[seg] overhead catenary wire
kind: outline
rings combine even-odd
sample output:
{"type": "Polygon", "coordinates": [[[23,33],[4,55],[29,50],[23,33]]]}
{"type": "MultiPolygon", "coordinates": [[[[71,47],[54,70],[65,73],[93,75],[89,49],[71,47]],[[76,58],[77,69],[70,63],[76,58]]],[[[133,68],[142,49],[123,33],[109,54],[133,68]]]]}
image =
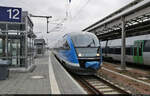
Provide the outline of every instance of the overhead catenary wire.
{"type": "MultiPolygon", "coordinates": [[[[77,11],[73,17],[72,16],[71,12],[72,14],[71,10],[71,6],[72,2],[69,2],[72,0],[67,0],[66,9],[66,16],[65,14],[66,21],[65,19],[64,24],[67,22],[70,23],[76,19],[77,17],[78,16],[79,16],[82,10],[87,6],[90,1],[91,0],[87,0],[85,4],[77,11]]],[[[62,27],[62,31],[65,29],[67,28],[63,28],[64,27],[66,26],[64,26],[62,27]]]]}
{"type": "Polygon", "coordinates": [[[91,0],[87,0],[85,4],[77,11],[73,17],[72,16],[70,8],[71,6],[71,2],[72,4],[71,0],[67,0],[66,7],[65,18],[64,18],[59,22],[61,23],[59,23],[52,29],[50,30],[53,31],[57,31],[57,32],[65,29],[66,28],[62,28],[65,26],[63,26],[67,21],[70,22],[74,21],[77,17],[77,16],[81,16],[80,15],[83,10],[88,4],[90,1],[91,0]],[[60,27],[60,25],[61,25],[61,26],[60,27]],[[59,29],[60,30],[58,30],[58,29],[59,29]]]}
{"type": "Polygon", "coordinates": [[[71,16],[70,9],[71,0],[67,0],[66,5],[65,17],[62,19],[61,20],[58,24],[57,23],[55,27],[51,29],[51,33],[53,31],[57,31],[57,32],[62,30],[66,28],[63,28],[64,23],[68,20],[69,20],[70,16],[71,16]],[[58,29],[59,29],[59,30],[58,31],[58,29]]]}
{"type": "Polygon", "coordinates": [[[78,16],[82,13],[80,12],[84,10],[83,9],[87,6],[90,1],[91,0],[87,0],[87,2],[78,10],[80,11],[77,11],[75,15],[72,17],[72,21],[76,19],[77,17],[78,16]]]}
{"type": "Polygon", "coordinates": [[[58,23],[56,23],[56,26],[50,30],[50,32],[57,31],[57,32],[60,31],[62,31],[60,30],[64,27],[62,27],[67,19],[65,18],[64,18],[58,23]]]}

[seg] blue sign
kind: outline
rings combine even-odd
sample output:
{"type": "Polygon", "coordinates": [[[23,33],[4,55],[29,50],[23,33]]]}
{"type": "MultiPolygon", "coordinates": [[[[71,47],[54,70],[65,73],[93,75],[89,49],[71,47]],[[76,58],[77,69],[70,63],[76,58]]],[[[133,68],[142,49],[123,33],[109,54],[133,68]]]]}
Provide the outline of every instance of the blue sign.
{"type": "Polygon", "coordinates": [[[21,22],[22,9],[21,8],[7,7],[1,7],[0,5],[0,23],[1,21],[8,22],[21,22]]]}

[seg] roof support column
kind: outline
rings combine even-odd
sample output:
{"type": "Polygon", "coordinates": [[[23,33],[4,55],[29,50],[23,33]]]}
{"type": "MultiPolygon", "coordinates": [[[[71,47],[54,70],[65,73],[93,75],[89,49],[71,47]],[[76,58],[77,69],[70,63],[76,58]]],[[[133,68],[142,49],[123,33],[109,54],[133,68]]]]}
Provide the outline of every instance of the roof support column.
{"type": "Polygon", "coordinates": [[[121,54],[121,68],[122,70],[126,70],[126,64],[125,60],[126,52],[125,54],[126,42],[126,37],[125,24],[125,18],[123,17],[121,17],[122,25],[122,41],[121,54]]]}

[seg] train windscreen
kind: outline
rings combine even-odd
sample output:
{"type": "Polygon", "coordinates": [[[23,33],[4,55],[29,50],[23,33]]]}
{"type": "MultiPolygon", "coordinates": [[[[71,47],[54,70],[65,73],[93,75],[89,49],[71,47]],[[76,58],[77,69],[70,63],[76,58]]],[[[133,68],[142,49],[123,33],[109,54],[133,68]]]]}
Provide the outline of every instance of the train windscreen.
{"type": "Polygon", "coordinates": [[[78,57],[87,57],[100,56],[100,46],[99,41],[95,35],[93,34],[81,34],[77,35],[72,37],[72,38],[76,51],[78,55],[78,57]]]}
{"type": "Polygon", "coordinates": [[[80,34],[78,35],[72,36],[72,39],[75,47],[99,47],[100,46],[99,41],[95,35],[93,34],[80,34]]]}

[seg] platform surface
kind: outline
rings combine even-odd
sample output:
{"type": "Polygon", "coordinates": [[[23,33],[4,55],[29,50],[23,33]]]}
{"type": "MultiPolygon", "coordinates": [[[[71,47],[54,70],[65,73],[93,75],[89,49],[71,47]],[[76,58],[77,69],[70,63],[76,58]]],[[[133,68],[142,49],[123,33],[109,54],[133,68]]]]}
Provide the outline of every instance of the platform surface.
{"type": "Polygon", "coordinates": [[[36,68],[32,71],[34,72],[23,73],[19,72],[11,72],[8,79],[0,81],[0,94],[86,94],[86,92],[72,79],[59,63],[53,55],[49,52],[46,53],[48,54],[37,58],[35,61],[36,68]]]}
{"type": "Polygon", "coordinates": [[[24,73],[14,72],[10,73],[9,78],[6,80],[4,80],[0,81],[0,94],[50,94],[51,92],[50,86],[48,66],[48,61],[47,63],[49,56],[47,55],[44,56],[40,58],[37,58],[35,61],[36,67],[33,71],[33,72],[24,73]],[[38,76],[41,76],[45,78],[38,78],[38,76]]]}
{"type": "Polygon", "coordinates": [[[62,66],[54,56],[52,53],[50,56],[51,63],[53,67],[54,72],[56,80],[58,84],[58,88],[59,88],[61,94],[86,94],[86,92],[82,89],[84,88],[80,88],[82,87],[69,75],[68,74],[68,73],[62,66]]]}

